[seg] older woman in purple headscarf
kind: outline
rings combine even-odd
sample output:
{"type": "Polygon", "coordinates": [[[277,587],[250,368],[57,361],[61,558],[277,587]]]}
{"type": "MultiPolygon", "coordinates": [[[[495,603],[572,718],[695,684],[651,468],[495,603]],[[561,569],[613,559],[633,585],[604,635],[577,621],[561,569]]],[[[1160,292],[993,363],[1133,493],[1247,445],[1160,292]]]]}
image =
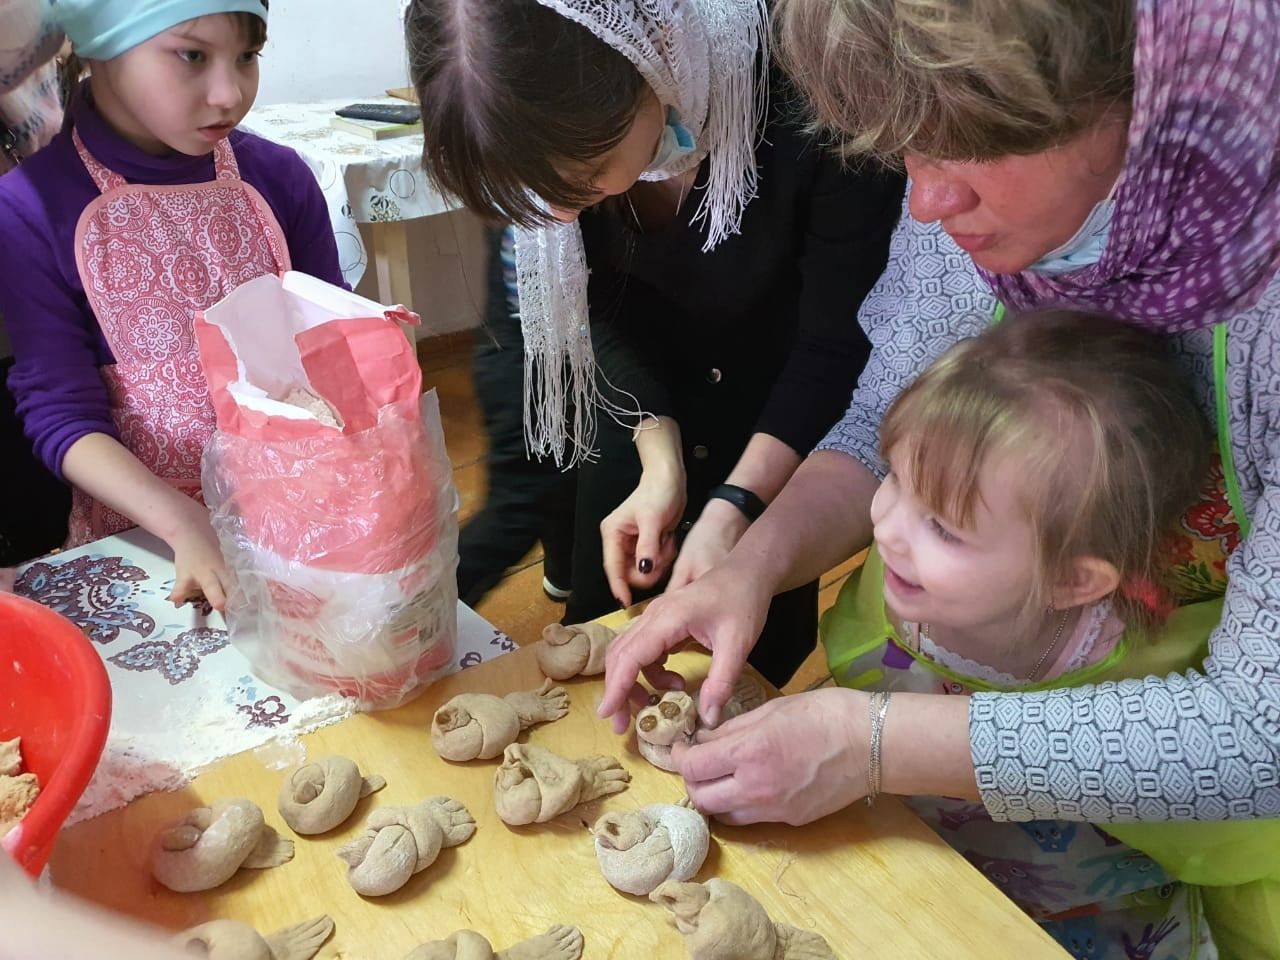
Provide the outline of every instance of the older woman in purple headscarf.
{"type": "Polygon", "coordinates": [[[1167,333],[1219,431],[1219,480],[1186,520],[1182,562],[1227,596],[1203,672],[1043,693],[994,693],[963,697],[900,696],[869,720],[867,695],[844,689],[817,690],[732,721],[678,759],[698,806],[732,822],[812,820],[870,794],[876,765],[883,792],[973,798],[996,820],[1158,821],[1280,817],[1280,119],[1280,17],[1269,0],[785,0],[776,12],[785,60],[825,125],[849,152],[901,158],[913,179],[886,271],[858,315],[874,349],[848,412],[721,565],[680,591],[662,598],[610,652],[603,714],[624,715],[639,671],[659,682],[666,652],[690,636],[714,653],[702,708],[714,717],[752,645],[769,596],[826,570],[871,541],[870,500],[885,469],[878,452],[878,421],[899,392],[949,345],[984,329],[999,311],[1072,305],[1167,333]]]}

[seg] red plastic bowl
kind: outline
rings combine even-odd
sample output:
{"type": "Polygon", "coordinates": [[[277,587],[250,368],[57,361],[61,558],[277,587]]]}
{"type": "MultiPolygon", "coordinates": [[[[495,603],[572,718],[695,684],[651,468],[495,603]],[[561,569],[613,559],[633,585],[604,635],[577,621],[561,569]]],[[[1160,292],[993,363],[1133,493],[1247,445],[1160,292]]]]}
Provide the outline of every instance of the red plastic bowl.
{"type": "Polygon", "coordinates": [[[78,801],[94,773],[108,734],[111,711],[111,689],[102,659],[84,634],[71,621],[36,603],[10,594],[0,594],[0,741],[20,737],[25,770],[35,773],[42,787],[39,797],[25,818],[3,840],[3,848],[33,877],[39,874],[50,856],[58,831],[78,801]]]}

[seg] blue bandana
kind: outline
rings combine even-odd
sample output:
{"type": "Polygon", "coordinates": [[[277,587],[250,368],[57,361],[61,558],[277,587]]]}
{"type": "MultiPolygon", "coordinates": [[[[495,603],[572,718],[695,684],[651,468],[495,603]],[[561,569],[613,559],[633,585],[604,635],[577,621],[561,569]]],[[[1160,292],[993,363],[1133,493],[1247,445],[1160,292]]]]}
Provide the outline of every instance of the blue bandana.
{"type": "Polygon", "coordinates": [[[76,54],[84,59],[109,60],[184,22],[208,15],[223,13],[250,13],[267,21],[267,3],[262,0],[53,0],[52,16],[71,41],[76,54]]]}

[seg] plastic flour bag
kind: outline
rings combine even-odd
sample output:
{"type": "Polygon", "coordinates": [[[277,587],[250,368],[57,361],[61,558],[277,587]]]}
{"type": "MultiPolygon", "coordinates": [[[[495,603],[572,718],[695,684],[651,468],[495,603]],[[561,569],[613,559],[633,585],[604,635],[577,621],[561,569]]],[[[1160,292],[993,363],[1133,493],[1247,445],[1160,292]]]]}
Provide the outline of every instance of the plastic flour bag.
{"type": "Polygon", "coordinates": [[[227,612],[231,640],[262,679],[300,697],[339,693],[356,697],[369,709],[398,706],[449,667],[456,647],[457,500],[434,392],[424,395],[415,351],[397,324],[419,320],[403,308],[387,308],[302,273],[252,280],[197,317],[196,330],[218,428],[203,460],[203,492],[232,580],[227,612]]]}

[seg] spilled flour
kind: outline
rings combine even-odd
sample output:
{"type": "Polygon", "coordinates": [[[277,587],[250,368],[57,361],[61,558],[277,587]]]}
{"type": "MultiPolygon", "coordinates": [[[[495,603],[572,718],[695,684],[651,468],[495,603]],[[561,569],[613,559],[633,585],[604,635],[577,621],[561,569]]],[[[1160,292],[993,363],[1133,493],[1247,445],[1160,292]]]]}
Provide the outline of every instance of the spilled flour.
{"type": "Polygon", "coordinates": [[[274,726],[246,725],[244,714],[228,710],[226,701],[200,696],[191,701],[171,702],[152,710],[153,721],[145,726],[119,723],[120,713],[113,718],[112,731],[94,776],[67,822],[73,824],[121,807],[146,793],[179,789],[191,781],[201,770],[220,760],[251,749],[270,769],[286,769],[305,760],[305,750],[297,737],[351,717],[356,707],[356,700],[334,695],[297,702],[290,700],[286,720],[274,726]]]}

